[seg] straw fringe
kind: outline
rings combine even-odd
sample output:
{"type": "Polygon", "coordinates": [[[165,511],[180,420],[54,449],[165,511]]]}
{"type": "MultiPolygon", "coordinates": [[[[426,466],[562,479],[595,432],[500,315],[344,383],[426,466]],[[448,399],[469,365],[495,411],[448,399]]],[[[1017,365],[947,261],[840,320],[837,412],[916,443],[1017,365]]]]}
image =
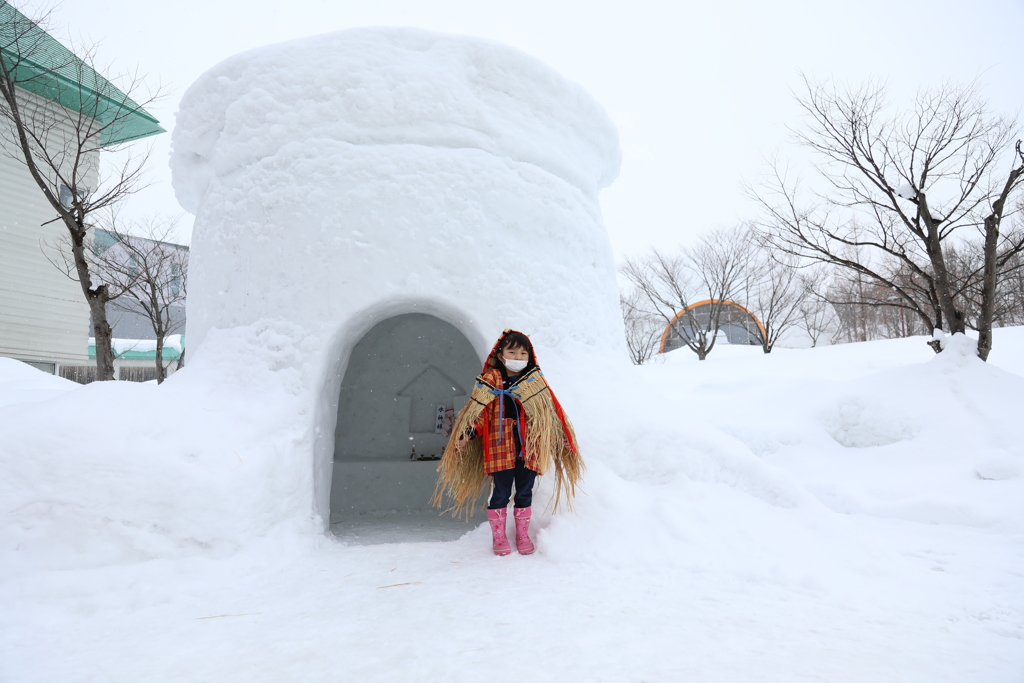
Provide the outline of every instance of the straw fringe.
{"type": "Polygon", "coordinates": [[[545,383],[543,390],[522,400],[527,420],[527,442],[524,449],[526,454],[535,454],[539,473],[543,474],[554,468],[555,478],[555,494],[552,511],[556,511],[564,495],[567,507],[572,510],[571,502],[585,467],[577,449],[575,431],[545,383]]]}
{"type": "Polygon", "coordinates": [[[482,377],[479,377],[470,398],[460,412],[452,428],[450,438],[437,469],[439,475],[431,501],[432,506],[444,509],[442,513],[451,512],[453,517],[464,517],[468,521],[475,511],[477,501],[482,494],[486,478],[484,470],[482,440],[467,438],[460,448],[459,436],[472,436],[474,428],[489,400],[494,398],[482,384],[482,377]],[[445,497],[454,502],[444,508],[445,497]]]}
{"type": "MultiPolygon", "coordinates": [[[[554,512],[564,498],[569,509],[585,468],[577,446],[575,431],[538,370],[515,386],[527,419],[527,439],[524,445],[524,457],[540,475],[554,469],[555,476],[554,512]]],[[[451,437],[438,467],[439,476],[431,503],[456,517],[471,518],[487,479],[484,469],[482,439],[467,439],[460,447],[459,435],[470,435],[488,403],[495,399],[481,375],[469,399],[453,425],[451,437]],[[445,498],[452,502],[444,508],[445,498]]]]}

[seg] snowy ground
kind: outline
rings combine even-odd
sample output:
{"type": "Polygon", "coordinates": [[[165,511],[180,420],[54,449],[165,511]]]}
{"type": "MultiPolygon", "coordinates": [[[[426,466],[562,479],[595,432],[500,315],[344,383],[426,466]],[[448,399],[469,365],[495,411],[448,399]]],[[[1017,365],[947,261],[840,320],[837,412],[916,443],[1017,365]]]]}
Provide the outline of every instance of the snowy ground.
{"type": "MultiPolygon", "coordinates": [[[[1018,429],[1024,396],[1024,329],[998,330],[991,364],[984,365],[953,349],[936,357],[920,338],[803,350],[719,349],[703,364],[681,351],[644,368],[550,367],[546,372],[576,423],[589,460],[585,491],[574,512],[540,516],[535,556],[493,557],[483,525],[445,542],[442,527],[425,527],[412,515],[396,529],[377,519],[327,538],[282,525],[232,544],[174,536],[190,516],[199,529],[215,524],[201,514],[216,487],[185,497],[177,481],[190,471],[159,449],[168,442],[203,463],[204,442],[230,452],[230,409],[196,399],[182,403],[189,367],[160,388],[124,385],[77,387],[0,358],[0,681],[985,681],[1024,682],[1024,454],[1018,429]],[[180,426],[86,428],[89,411],[148,411],[172,398],[201,443],[187,443],[180,426]],[[137,468],[127,454],[166,459],[137,468]]],[[[239,445],[237,467],[251,458],[239,445]]]]}
{"type": "Polygon", "coordinates": [[[390,511],[383,512],[346,515],[339,518],[332,517],[331,531],[334,538],[349,545],[373,545],[385,543],[414,542],[453,541],[466,534],[469,528],[464,520],[439,515],[434,511],[421,511],[403,512],[390,511]]]}

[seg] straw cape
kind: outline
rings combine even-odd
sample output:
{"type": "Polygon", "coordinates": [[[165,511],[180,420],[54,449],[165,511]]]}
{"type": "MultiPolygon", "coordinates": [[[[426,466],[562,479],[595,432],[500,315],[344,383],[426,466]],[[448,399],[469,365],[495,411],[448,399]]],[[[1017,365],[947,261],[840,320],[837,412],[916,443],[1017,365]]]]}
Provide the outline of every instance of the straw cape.
{"type": "Polygon", "coordinates": [[[504,417],[504,396],[511,396],[525,417],[525,424],[519,426],[524,460],[527,467],[541,475],[554,469],[556,479],[554,505],[556,510],[563,495],[570,506],[584,469],[573,427],[534,361],[515,382],[506,387],[500,368],[500,348],[506,336],[514,331],[506,329],[493,348],[468,400],[453,424],[451,436],[438,468],[439,476],[431,504],[457,516],[471,517],[488,475],[493,472],[514,467],[514,449],[509,456],[508,444],[513,444],[511,430],[516,429],[515,421],[504,417]],[[482,438],[468,438],[460,444],[459,436],[473,437],[477,433],[482,438]]]}

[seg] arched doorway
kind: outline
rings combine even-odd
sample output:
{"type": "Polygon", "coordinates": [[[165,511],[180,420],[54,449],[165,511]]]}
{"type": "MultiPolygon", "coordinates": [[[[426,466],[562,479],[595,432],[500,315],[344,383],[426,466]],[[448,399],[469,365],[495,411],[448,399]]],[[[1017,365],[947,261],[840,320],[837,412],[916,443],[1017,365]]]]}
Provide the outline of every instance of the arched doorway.
{"type": "Polygon", "coordinates": [[[460,410],[467,399],[482,363],[467,338],[454,326],[431,315],[412,313],[390,317],[371,328],[353,348],[339,393],[330,502],[332,531],[338,536],[361,542],[380,542],[417,539],[417,529],[425,531],[424,538],[438,538],[438,529],[449,528],[451,538],[470,529],[463,523],[440,517],[429,503],[435,484],[437,461],[420,459],[440,456],[447,441],[444,418],[460,410]]]}

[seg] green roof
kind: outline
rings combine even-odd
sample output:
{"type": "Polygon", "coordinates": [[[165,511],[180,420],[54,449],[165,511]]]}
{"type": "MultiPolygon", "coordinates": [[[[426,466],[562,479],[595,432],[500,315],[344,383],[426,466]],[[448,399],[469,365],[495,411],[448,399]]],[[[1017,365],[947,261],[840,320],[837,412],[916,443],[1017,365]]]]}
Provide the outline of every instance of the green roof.
{"type": "MultiPolygon", "coordinates": [[[[128,345],[128,348],[114,348],[114,355],[116,359],[133,360],[155,360],[156,356],[156,348],[144,350],[137,350],[128,345]]],[[[181,351],[173,346],[164,346],[162,350],[162,357],[163,361],[176,360],[181,356],[181,351]]],[[[88,343],[88,355],[90,359],[96,359],[96,350],[95,343],[88,343]]],[[[151,343],[155,344],[155,340],[137,340],[140,346],[147,346],[151,343]]],[[[126,340],[115,340],[122,343],[114,346],[122,346],[126,340]]],[[[182,348],[184,345],[184,339],[182,339],[182,348]]]]}
{"type": "Polygon", "coordinates": [[[165,132],[156,119],[130,98],[5,0],[0,0],[0,51],[4,60],[13,66],[11,76],[15,85],[58,104],[66,109],[86,115],[104,125],[101,135],[101,144],[105,147],[165,132]]]}

